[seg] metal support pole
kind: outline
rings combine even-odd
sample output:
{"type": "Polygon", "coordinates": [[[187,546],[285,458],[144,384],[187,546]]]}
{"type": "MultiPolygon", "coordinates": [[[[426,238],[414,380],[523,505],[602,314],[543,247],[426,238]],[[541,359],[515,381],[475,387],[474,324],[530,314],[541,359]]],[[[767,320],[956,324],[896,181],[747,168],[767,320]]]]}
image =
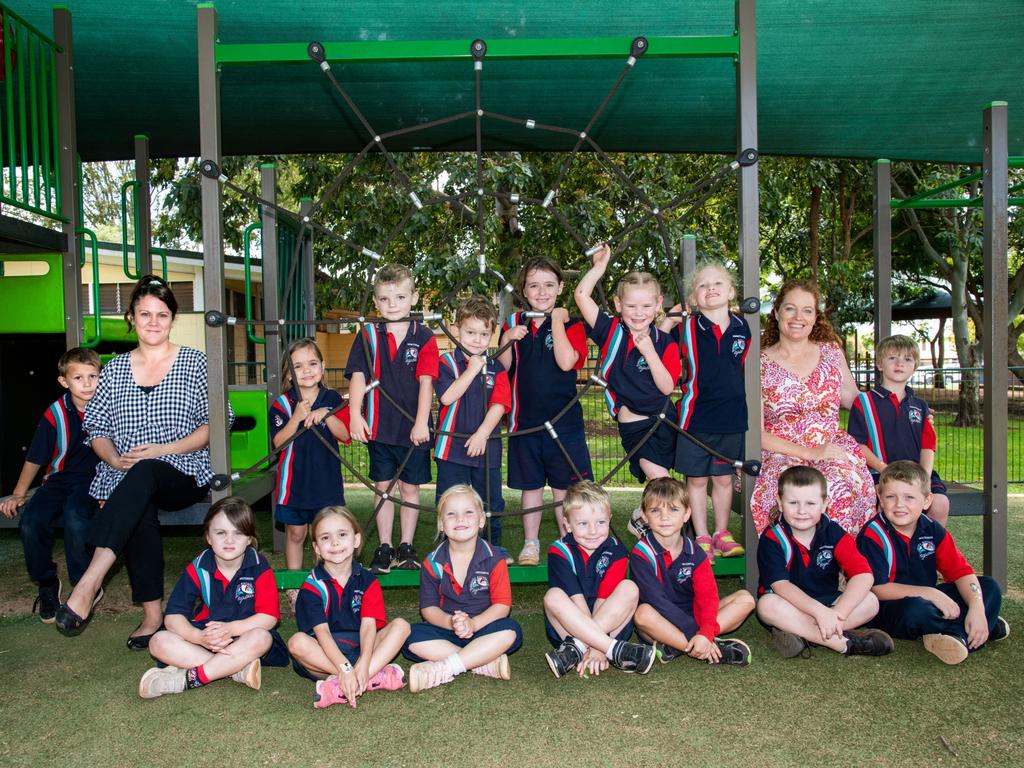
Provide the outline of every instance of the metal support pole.
{"type": "MultiPolygon", "coordinates": [[[[263,318],[271,322],[281,318],[280,303],[277,214],[275,209],[269,206],[261,206],[261,218],[263,318]]],[[[281,393],[280,376],[283,346],[282,327],[269,324],[264,329],[265,342],[264,346],[268,407],[281,393]]],[[[261,198],[276,203],[276,166],[272,163],[260,165],[261,198]]],[[[272,530],[273,552],[282,552],[285,547],[285,532],[275,524],[272,530]]],[[[276,504],[276,494],[270,493],[270,499],[272,515],[276,504]]],[[[274,448],[270,443],[268,450],[274,448]]]]}
{"type": "MultiPolygon", "coordinates": [[[[757,124],[756,35],[756,9],[754,0],[736,0],[736,26],[740,39],[739,57],[736,63],[737,130],[737,151],[758,148],[757,124]]],[[[758,164],[742,165],[737,171],[738,215],[739,239],[738,247],[744,296],[760,296],[758,164]]],[[[761,395],[759,366],[760,350],[760,315],[750,315],[748,319],[752,334],[744,375],[748,414],[748,428],[745,441],[746,458],[761,458],[760,399],[761,395]]],[[[750,516],[750,502],[755,480],[743,474],[744,514],[745,580],[748,589],[755,589],[758,578],[756,553],[758,537],[750,516]]]]}
{"type": "Polygon", "coordinates": [[[1005,592],[1008,578],[1008,487],[1008,437],[1007,430],[1008,408],[1007,388],[1008,300],[1008,143],[1006,102],[992,102],[983,111],[983,214],[984,218],[983,243],[984,265],[983,288],[984,294],[983,317],[984,397],[983,470],[985,502],[983,557],[985,573],[995,579],[1005,592]]]}
{"type": "Polygon", "coordinates": [[[892,244],[891,177],[891,166],[889,160],[879,159],[873,165],[873,195],[874,199],[873,222],[874,276],[874,327],[876,343],[892,333],[892,259],[891,248],[892,244]]]}
{"type": "MultiPolygon", "coordinates": [[[[316,318],[315,267],[313,253],[313,233],[311,228],[306,228],[306,238],[302,246],[301,281],[303,310],[306,319],[316,318]]],[[[300,215],[304,217],[308,215],[313,205],[312,199],[305,198],[300,201],[300,215]]],[[[306,336],[315,339],[316,331],[316,324],[311,324],[306,327],[306,336]]]]}
{"type": "MultiPolygon", "coordinates": [[[[212,5],[204,4],[197,7],[199,103],[200,117],[200,150],[203,159],[221,163],[220,132],[219,76],[215,60],[215,50],[218,22],[216,9],[212,5]]],[[[226,378],[227,336],[225,327],[215,328],[207,325],[204,330],[208,373],[210,460],[215,471],[227,473],[230,468],[226,378]]],[[[221,309],[224,305],[225,290],[224,286],[221,188],[218,180],[202,176],[201,191],[204,267],[204,304],[207,309],[221,309]]],[[[229,495],[229,488],[219,492],[212,491],[213,500],[229,495]]]]}
{"type": "Polygon", "coordinates": [[[60,214],[68,220],[61,225],[66,239],[62,260],[63,299],[66,345],[68,349],[80,345],[82,337],[81,277],[77,230],[82,224],[78,207],[77,143],[72,25],[71,13],[66,7],[56,7],[53,12],[55,41],[61,50],[56,56],[61,207],[60,214]]]}
{"type": "MultiPolygon", "coordinates": [[[[681,259],[680,270],[682,281],[684,288],[688,281],[695,271],[697,250],[696,236],[691,234],[687,234],[682,236],[681,247],[681,259]]],[[[682,297],[685,305],[687,297],[682,297]]]]}
{"type": "Polygon", "coordinates": [[[137,219],[135,223],[135,243],[139,273],[143,275],[154,274],[151,250],[152,234],[150,207],[151,203],[149,180],[149,138],[142,133],[134,136],[136,196],[137,200],[137,219]]]}

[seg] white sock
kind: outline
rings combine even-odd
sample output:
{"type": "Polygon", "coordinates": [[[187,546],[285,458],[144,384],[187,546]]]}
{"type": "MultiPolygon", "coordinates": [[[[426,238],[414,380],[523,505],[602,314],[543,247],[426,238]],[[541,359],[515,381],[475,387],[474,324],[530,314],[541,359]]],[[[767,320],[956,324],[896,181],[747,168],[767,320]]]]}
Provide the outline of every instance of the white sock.
{"type": "Polygon", "coordinates": [[[538,547],[539,547],[540,543],[540,539],[525,539],[524,544],[527,545],[532,544],[538,547]]]}
{"type": "Polygon", "coordinates": [[[581,654],[585,654],[588,649],[588,647],[577,638],[573,638],[573,642],[581,654]]]}
{"type": "Polygon", "coordinates": [[[612,639],[609,644],[604,654],[610,659],[614,657],[614,653],[616,649],[619,644],[619,641],[612,639]]]}
{"type": "Polygon", "coordinates": [[[465,666],[461,658],[458,653],[454,653],[442,661],[442,662],[453,677],[457,676],[467,671],[465,666]]]}

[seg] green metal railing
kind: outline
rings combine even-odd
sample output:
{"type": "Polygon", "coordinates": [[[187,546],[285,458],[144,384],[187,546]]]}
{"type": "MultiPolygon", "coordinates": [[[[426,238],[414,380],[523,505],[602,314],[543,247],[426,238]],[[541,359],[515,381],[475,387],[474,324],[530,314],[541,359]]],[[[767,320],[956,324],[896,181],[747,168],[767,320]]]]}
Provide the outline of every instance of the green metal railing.
{"type": "MultiPolygon", "coordinates": [[[[938,198],[936,195],[953,190],[966,187],[970,184],[982,180],[983,174],[980,170],[904,199],[895,199],[890,202],[890,207],[897,210],[909,209],[956,208],[981,207],[984,201],[983,196],[952,198],[938,198]]],[[[1008,205],[1013,206],[1024,205],[1024,197],[1014,196],[1024,189],[1024,183],[1019,183],[1008,187],[1008,205]]],[[[1024,168],[1024,156],[1010,156],[1008,160],[1008,168],[1014,169],[1024,168]]]]}
{"type": "Polygon", "coordinates": [[[84,266],[86,259],[84,238],[90,239],[92,270],[92,277],[91,290],[93,307],[94,311],[92,315],[94,331],[90,339],[83,323],[83,338],[80,346],[90,348],[98,346],[102,339],[101,327],[99,262],[97,237],[92,230],[83,226],[76,229],[78,237],[78,245],[81,254],[80,263],[84,266]]]}
{"type": "Polygon", "coordinates": [[[57,54],[62,50],[57,44],[0,2],[0,55],[3,59],[0,71],[2,90],[0,101],[0,202],[58,221],[67,221],[60,213],[61,207],[57,89],[57,54]]]}
{"type": "MultiPolygon", "coordinates": [[[[134,179],[122,183],[121,193],[122,264],[124,273],[130,280],[139,280],[142,276],[138,256],[138,250],[136,245],[129,243],[128,212],[128,190],[131,190],[132,223],[136,241],[138,241],[139,201],[137,183],[134,179]],[[129,262],[129,251],[135,255],[135,267],[133,272],[129,262]]],[[[150,253],[160,257],[162,262],[162,277],[166,282],[168,273],[166,253],[161,248],[150,247],[150,253]]]]}

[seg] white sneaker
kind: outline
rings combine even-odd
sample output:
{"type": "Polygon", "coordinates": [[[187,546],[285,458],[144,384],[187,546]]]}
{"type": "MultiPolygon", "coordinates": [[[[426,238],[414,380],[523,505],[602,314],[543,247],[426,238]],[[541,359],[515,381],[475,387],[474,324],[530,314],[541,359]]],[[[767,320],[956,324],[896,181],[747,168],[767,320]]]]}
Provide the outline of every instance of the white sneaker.
{"type": "Polygon", "coordinates": [[[146,699],[156,698],[163,695],[180,693],[185,690],[186,670],[170,666],[165,668],[154,667],[148,670],[140,680],[138,690],[140,697],[146,699]]]}
{"type": "Polygon", "coordinates": [[[518,556],[518,564],[522,566],[535,566],[539,565],[540,559],[540,547],[538,542],[529,541],[525,543],[518,556]]]}
{"type": "Polygon", "coordinates": [[[261,686],[261,663],[260,659],[255,659],[237,672],[231,675],[231,679],[237,682],[241,683],[254,690],[259,690],[261,686]]]}
{"type": "Polygon", "coordinates": [[[497,679],[510,680],[510,666],[507,654],[503,654],[495,660],[484,665],[468,670],[474,674],[497,679]]]}
{"type": "Polygon", "coordinates": [[[426,661],[412,665],[409,672],[409,688],[412,694],[448,683],[455,679],[443,662],[426,661]]]}

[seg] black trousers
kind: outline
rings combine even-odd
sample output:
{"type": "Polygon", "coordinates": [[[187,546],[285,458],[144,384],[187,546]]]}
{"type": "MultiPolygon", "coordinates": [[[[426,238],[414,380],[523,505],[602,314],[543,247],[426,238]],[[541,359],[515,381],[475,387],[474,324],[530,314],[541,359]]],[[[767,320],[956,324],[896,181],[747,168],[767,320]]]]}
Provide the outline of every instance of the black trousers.
{"type": "Polygon", "coordinates": [[[162,599],[164,594],[164,563],[158,509],[179,510],[201,501],[208,493],[208,486],[197,486],[194,478],[179,471],[169,464],[158,460],[144,460],[132,467],[117,486],[103,507],[95,512],[87,541],[92,546],[109,548],[118,556],[123,555],[135,603],[162,599]]]}

